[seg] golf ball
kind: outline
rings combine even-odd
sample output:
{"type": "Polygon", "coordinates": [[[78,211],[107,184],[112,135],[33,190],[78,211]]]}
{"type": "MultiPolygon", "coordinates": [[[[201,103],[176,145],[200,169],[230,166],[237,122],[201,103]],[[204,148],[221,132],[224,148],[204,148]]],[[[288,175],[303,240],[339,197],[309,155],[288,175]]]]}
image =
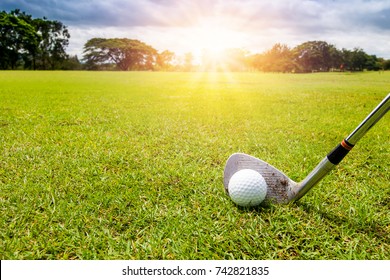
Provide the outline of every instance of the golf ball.
{"type": "Polygon", "coordinates": [[[250,169],[242,169],[233,174],[229,182],[228,187],[228,192],[230,197],[237,205],[242,206],[257,206],[265,199],[267,191],[267,186],[266,182],[264,178],[261,174],[254,170],[250,169]]]}

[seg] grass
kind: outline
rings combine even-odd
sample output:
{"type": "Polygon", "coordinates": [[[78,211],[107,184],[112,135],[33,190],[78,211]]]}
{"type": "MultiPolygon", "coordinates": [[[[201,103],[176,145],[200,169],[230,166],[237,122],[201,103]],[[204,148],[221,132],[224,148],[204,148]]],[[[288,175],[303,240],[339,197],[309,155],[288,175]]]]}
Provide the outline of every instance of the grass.
{"type": "Polygon", "coordinates": [[[233,152],[245,152],[267,161],[298,181],[304,178],[321,159],[344,137],[350,133],[389,91],[389,73],[262,74],[258,73],[36,72],[0,72],[0,210],[0,259],[390,259],[389,116],[380,121],[358,144],[340,165],[297,203],[249,209],[236,207],[224,193],[222,175],[225,161],[233,152]]]}

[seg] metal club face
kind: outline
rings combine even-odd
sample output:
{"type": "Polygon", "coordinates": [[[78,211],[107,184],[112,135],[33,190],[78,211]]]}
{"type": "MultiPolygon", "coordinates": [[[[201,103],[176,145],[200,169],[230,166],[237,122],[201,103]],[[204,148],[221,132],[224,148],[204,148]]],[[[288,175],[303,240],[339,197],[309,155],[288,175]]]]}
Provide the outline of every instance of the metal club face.
{"type": "Polygon", "coordinates": [[[267,184],[267,194],[263,203],[286,203],[300,199],[304,195],[339,163],[345,157],[358,141],[362,137],[390,110],[390,94],[388,94],[381,102],[358,126],[354,131],[321,160],[321,162],[309,173],[305,179],[298,183],[294,182],[283,173],[271,165],[257,158],[241,153],[236,153],[230,156],[226,164],[224,172],[224,184],[225,190],[228,194],[228,185],[233,174],[242,169],[251,169],[260,173],[264,178],[267,184]]]}
{"type": "Polygon", "coordinates": [[[289,178],[282,172],[277,169],[271,165],[261,160],[243,153],[235,153],[229,157],[224,170],[224,184],[225,190],[228,194],[228,185],[231,177],[238,171],[244,169],[252,169],[260,173],[264,178],[267,184],[267,194],[263,204],[266,204],[271,202],[280,203],[286,203],[294,199],[294,195],[292,191],[298,184],[289,178]]]}

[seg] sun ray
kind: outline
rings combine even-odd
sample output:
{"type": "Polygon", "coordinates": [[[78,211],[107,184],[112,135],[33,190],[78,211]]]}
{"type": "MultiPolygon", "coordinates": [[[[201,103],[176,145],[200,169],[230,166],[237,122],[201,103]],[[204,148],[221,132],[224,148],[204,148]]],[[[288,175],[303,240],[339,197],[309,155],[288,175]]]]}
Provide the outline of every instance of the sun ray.
{"type": "Polygon", "coordinates": [[[219,17],[213,17],[211,18],[201,18],[196,25],[191,27],[190,30],[193,39],[191,43],[192,45],[192,51],[198,63],[205,67],[216,69],[217,65],[221,66],[225,58],[225,51],[232,48],[236,48],[242,41],[242,34],[233,30],[228,28],[227,19],[219,17]]]}

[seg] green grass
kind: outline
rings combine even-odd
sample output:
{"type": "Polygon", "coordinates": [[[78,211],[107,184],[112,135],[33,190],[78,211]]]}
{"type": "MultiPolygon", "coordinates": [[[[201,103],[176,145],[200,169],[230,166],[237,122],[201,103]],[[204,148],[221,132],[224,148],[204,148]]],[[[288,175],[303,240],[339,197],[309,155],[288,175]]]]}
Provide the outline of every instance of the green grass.
{"type": "Polygon", "coordinates": [[[0,259],[390,259],[390,220],[389,115],[380,121],[358,144],[339,166],[297,203],[247,209],[236,207],[225,194],[222,182],[224,163],[233,152],[245,152],[267,161],[298,181],[304,178],[327,153],[356,127],[389,91],[390,73],[261,74],[253,73],[51,72],[0,72],[0,198],[1,202],[0,231],[0,259]]]}

